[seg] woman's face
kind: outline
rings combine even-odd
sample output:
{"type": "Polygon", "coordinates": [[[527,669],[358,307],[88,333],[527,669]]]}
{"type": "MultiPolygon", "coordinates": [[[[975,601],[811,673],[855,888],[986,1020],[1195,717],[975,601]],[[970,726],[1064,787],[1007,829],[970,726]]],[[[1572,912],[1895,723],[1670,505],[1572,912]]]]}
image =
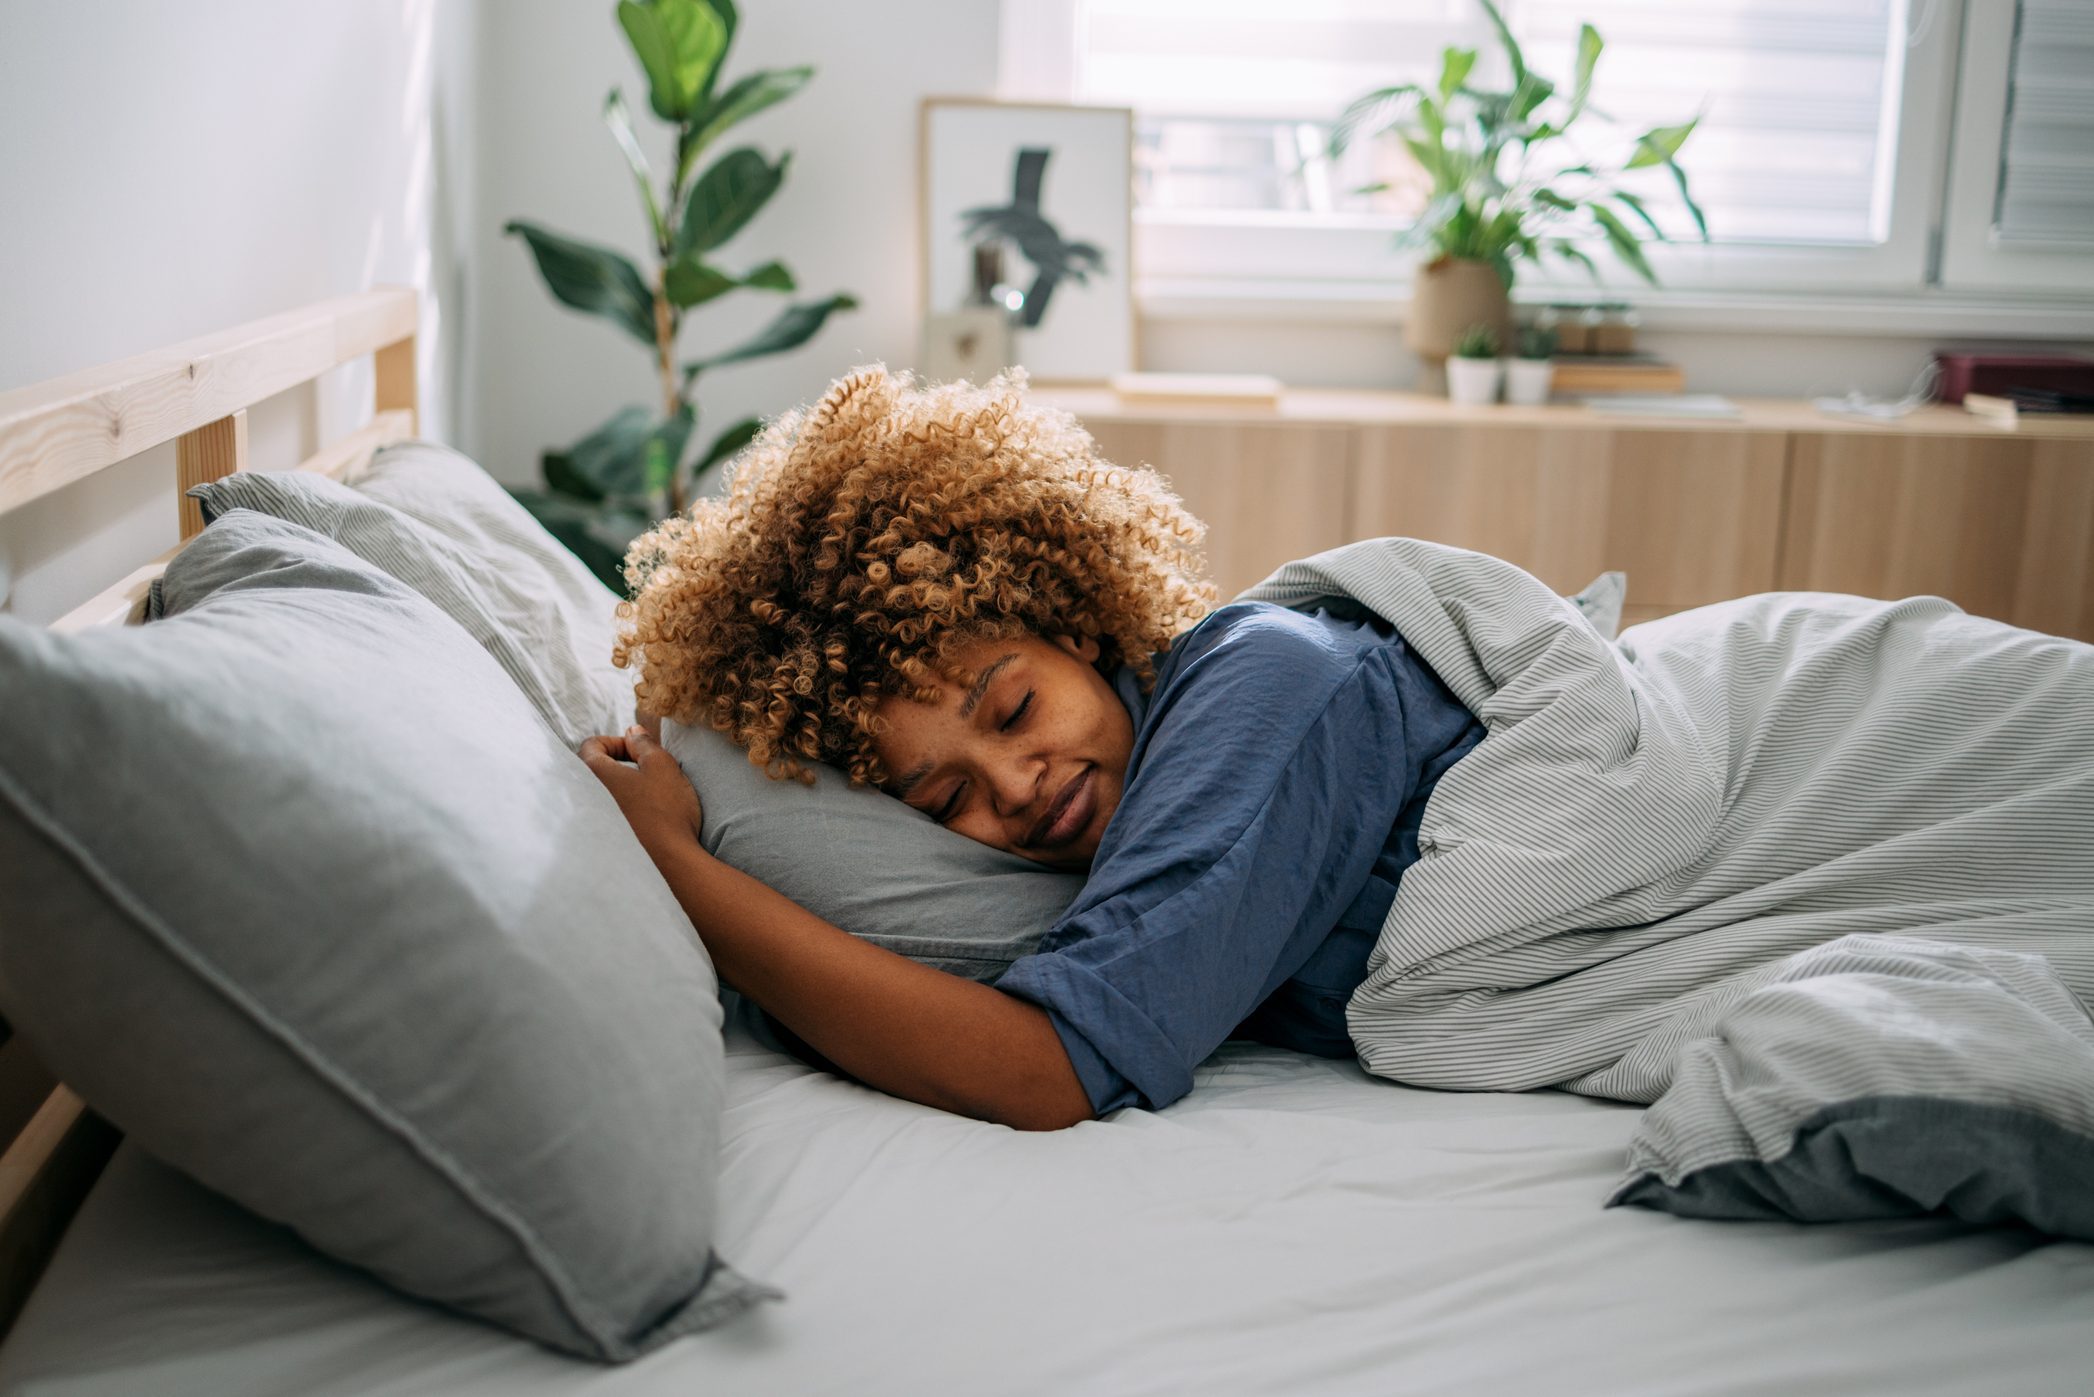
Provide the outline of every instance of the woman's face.
{"type": "Polygon", "coordinates": [[[983,641],[960,651],[957,662],[977,676],[972,687],[943,683],[935,703],[889,695],[876,710],[883,727],[874,748],[892,778],[886,789],[966,837],[1058,869],[1087,870],[1120,797],[1133,743],[1132,717],[1097,667],[1098,641],[1028,637],[983,641]]]}

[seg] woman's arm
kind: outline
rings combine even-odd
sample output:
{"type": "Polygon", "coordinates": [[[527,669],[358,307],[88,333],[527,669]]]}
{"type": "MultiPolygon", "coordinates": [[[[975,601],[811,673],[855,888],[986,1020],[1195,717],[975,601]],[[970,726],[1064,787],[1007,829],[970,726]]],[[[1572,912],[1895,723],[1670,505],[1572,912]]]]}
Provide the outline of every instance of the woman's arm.
{"type": "Polygon", "coordinates": [[[1022,1129],[1057,1129],[1093,1118],[1089,1099],[1045,1010],[1000,991],[911,961],[835,928],[766,885],[714,859],[698,842],[702,808],[675,760],[643,730],[633,729],[623,738],[593,738],[580,749],[583,759],[610,791],[701,935],[720,975],[841,1068],[870,1085],[912,1101],[1022,1129]]]}

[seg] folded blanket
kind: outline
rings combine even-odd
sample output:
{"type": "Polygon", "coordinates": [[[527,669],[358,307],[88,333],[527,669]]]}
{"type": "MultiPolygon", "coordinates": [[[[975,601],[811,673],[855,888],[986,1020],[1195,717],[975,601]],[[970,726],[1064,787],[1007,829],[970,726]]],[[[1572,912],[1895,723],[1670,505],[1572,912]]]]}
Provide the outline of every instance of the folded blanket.
{"type": "Polygon", "coordinates": [[[1861,1219],[1943,1212],[1977,1224],[2019,1220],[2051,1233],[2094,1240],[2094,1021],[2040,956],[1873,935],[1846,937],[1785,959],[1774,977],[1739,1000],[1707,1033],[1679,1050],[1671,1086],[1645,1114],[1630,1145],[1628,1176],[1609,1201],[1713,1218],[1861,1219]]]}
{"type": "MultiPolygon", "coordinates": [[[[1627,1101],[1654,1102],[1670,1087],[1686,1046],[1724,1038],[1726,1012],[1792,974],[1791,957],[1853,934],[1874,933],[2037,956],[2082,1002],[2094,997],[2094,647],[1967,616],[1938,597],[1884,603],[1827,594],[1770,594],[1699,609],[1633,628],[1611,644],[1538,580],[1500,559],[1415,540],[1380,538],[1291,563],[1244,595],[1281,604],[1365,608],[1389,621],[1487,726],[1489,737],[1441,780],[1423,819],[1420,861],[1407,871],[1347,1018],[1362,1062],[1373,1072],[1419,1086],[1502,1091],[1551,1086],[1627,1101]]],[[[1801,1016],[1791,1024],[1803,1036],[1853,1032],[1854,1018],[1801,1016]]],[[[2056,1072],[2077,1091],[2090,1059],[2059,1057],[2056,1072]]],[[[1969,1100],[1996,1096],[1991,1084],[1972,1083],[1969,1100]]],[[[1867,1094],[1865,1073],[1843,1085],[1867,1094]]]]}
{"type": "Polygon", "coordinates": [[[1296,607],[1322,599],[1366,607],[1389,621],[1487,725],[1489,738],[1444,777],[1423,818],[1420,861],[1406,872],[1348,1023],[1369,1069],[1420,1086],[1502,1090],[1549,1086],[1646,1103],[1666,1089],[1674,1051],[1791,954],[1850,933],[1883,931],[2044,954],[2082,1000],[2094,994],[2094,647],[1967,616],[1936,597],[1884,603],[1824,594],[1771,594],[1700,609],[1632,628],[1611,645],[1537,579],[1499,559],[1415,540],[1381,538],[1291,563],[1246,595],[1296,607]]]}

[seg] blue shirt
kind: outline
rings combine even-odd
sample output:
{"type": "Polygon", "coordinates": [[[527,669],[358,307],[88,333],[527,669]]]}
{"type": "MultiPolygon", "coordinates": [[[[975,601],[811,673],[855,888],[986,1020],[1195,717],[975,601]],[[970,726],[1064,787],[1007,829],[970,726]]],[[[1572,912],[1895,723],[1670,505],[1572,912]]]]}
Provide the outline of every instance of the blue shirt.
{"type": "Polygon", "coordinates": [[[1131,1104],[1160,1108],[1190,1091],[1193,1068],[1233,1033],[1325,1056],[1352,1056],[1344,1006],[1360,982],[1403,869],[1417,859],[1417,833],[1426,799],[1440,775],[1482,738],[1484,729],[1391,629],[1377,621],[1298,613],[1266,603],[1240,603],[1221,608],[1173,642],[1146,697],[1124,670],[1115,681],[1135,720],[1135,739],[1121,801],[1107,826],[1085,887],[1033,954],[1014,963],[998,987],[1045,1007],[1098,1114],[1131,1104]]]}

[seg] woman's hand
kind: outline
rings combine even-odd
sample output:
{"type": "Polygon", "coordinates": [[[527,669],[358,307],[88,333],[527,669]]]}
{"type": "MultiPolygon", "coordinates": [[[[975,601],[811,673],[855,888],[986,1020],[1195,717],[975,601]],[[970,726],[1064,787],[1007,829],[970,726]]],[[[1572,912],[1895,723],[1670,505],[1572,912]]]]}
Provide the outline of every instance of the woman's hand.
{"type": "Polygon", "coordinates": [[[632,829],[657,866],[665,866],[672,855],[687,853],[697,844],[702,826],[702,803],[673,756],[645,729],[634,725],[622,736],[594,736],[581,743],[579,755],[615,800],[632,829]]]}

